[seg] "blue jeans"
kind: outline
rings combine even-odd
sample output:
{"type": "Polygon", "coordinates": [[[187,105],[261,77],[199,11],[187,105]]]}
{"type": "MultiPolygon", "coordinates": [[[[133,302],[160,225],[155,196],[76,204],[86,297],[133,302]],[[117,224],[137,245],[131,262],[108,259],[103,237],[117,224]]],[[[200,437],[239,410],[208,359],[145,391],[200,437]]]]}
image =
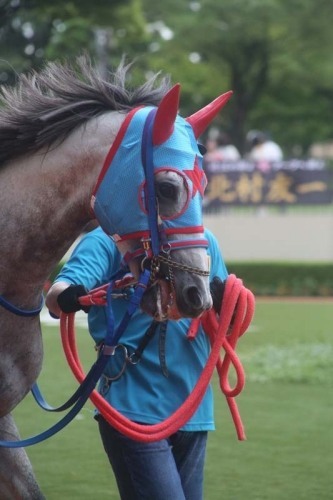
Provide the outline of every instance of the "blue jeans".
{"type": "Polygon", "coordinates": [[[203,474],[207,437],[207,431],[193,432],[178,431],[169,438],[153,443],[143,443],[132,440],[121,434],[109,425],[100,415],[98,419],[100,433],[105,450],[115,475],[120,495],[122,500],[203,500],[203,474]]]}

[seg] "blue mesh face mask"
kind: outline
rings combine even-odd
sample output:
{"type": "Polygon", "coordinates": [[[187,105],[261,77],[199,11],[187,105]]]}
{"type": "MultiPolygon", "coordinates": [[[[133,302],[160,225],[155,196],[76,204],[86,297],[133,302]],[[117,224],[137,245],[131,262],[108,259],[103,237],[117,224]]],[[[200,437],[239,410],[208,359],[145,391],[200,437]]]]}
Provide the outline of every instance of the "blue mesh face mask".
{"type": "MultiPolygon", "coordinates": [[[[155,107],[145,107],[134,111],[131,115],[123,124],[105,162],[98,184],[93,197],[93,208],[95,215],[104,231],[113,236],[117,235],[122,239],[147,235],[151,229],[147,212],[147,188],[146,169],[143,148],[143,135],[148,116],[153,122],[155,107]]],[[[169,170],[176,172],[183,176],[188,193],[187,202],[182,210],[169,219],[164,219],[163,223],[166,233],[181,232],[183,227],[187,229],[183,232],[195,232],[202,231],[202,197],[206,184],[206,180],[202,165],[202,156],[199,150],[191,125],[178,115],[174,123],[173,131],[166,141],[159,145],[150,145],[150,151],[154,172],[169,170]]],[[[151,133],[147,131],[149,141],[151,133]]]]}
{"type": "Polygon", "coordinates": [[[189,117],[185,119],[178,115],[180,85],[175,85],[163,98],[158,107],[143,107],[132,110],[126,117],[107,156],[92,196],[91,202],[94,213],[104,231],[117,240],[135,238],[142,238],[154,240],[157,232],[161,235],[199,233],[203,232],[202,221],[202,198],[206,184],[206,180],[202,166],[202,157],[197,144],[197,139],[204,131],[218,112],[231,97],[232,92],[224,93],[212,102],[189,117]],[[157,212],[154,182],[154,176],[163,170],[175,172],[182,177],[187,190],[187,200],[178,212],[160,222],[157,212]]]}

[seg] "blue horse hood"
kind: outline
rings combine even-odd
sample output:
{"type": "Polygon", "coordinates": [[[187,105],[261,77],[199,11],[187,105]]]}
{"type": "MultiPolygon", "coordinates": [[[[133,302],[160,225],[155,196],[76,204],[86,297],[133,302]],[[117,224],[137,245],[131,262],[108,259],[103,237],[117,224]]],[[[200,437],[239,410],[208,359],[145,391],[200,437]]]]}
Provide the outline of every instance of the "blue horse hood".
{"type": "MultiPolygon", "coordinates": [[[[144,107],[135,109],[127,115],[107,156],[92,197],[92,207],[95,215],[104,231],[114,237],[135,237],[139,233],[150,231],[144,198],[146,177],[142,159],[142,136],[148,114],[155,108],[151,107],[144,107]]],[[[185,119],[177,115],[172,133],[167,140],[160,145],[153,146],[153,158],[154,174],[160,170],[171,170],[176,171],[183,176],[188,189],[188,202],[184,210],[175,217],[163,220],[165,229],[172,234],[172,230],[186,227],[197,228],[202,226],[202,198],[206,184],[206,180],[202,165],[202,159],[192,127],[185,119]]]]}

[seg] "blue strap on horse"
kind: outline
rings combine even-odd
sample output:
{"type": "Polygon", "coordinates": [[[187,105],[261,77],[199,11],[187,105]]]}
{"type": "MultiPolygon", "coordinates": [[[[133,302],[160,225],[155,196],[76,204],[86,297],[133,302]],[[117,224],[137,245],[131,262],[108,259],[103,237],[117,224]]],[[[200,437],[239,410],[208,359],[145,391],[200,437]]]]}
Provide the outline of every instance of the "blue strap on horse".
{"type": "Polygon", "coordinates": [[[142,158],[142,162],[145,172],[147,187],[146,199],[148,220],[149,224],[151,243],[152,251],[154,256],[158,255],[160,250],[160,235],[158,223],[158,216],[156,204],[156,199],[154,179],[153,149],[152,136],[152,130],[157,109],[152,109],[147,117],[143,131],[141,152],[142,158]]]}
{"type": "Polygon", "coordinates": [[[26,317],[31,317],[39,315],[44,305],[44,299],[42,295],[41,300],[39,307],[35,309],[29,310],[25,310],[18,307],[14,305],[7,301],[4,297],[0,295],[0,305],[7,310],[12,313],[19,316],[26,317]]]}

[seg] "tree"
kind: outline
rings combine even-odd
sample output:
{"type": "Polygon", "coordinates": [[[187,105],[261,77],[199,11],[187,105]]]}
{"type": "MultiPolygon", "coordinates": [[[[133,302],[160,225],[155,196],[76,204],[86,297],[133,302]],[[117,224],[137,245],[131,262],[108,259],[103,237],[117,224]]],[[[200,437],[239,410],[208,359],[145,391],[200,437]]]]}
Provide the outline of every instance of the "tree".
{"type": "Polygon", "coordinates": [[[71,58],[79,54],[84,49],[106,66],[112,63],[117,65],[124,51],[130,55],[135,52],[135,47],[141,48],[145,42],[145,24],[142,16],[140,0],[94,0],[93,4],[85,0],[59,0],[54,3],[47,3],[43,0],[24,0],[6,1],[2,0],[0,11],[2,22],[0,26],[0,78],[3,83],[12,83],[15,79],[15,73],[38,67],[46,60],[67,57],[71,58]]]}
{"type": "Polygon", "coordinates": [[[173,33],[172,40],[159,40],[159,50],[151,54],[151,61],[164,61],[164,65],[170,65],[178,78],[186,81],[193,73],[183,61],[195,53],[197,76],[191,91],[198,103],[207,98],[206,91],[213,98],[225,88],[233,88],[234,97],[223,114],[220,125],[228,129],[239,148],[244,152],[246,131],[253,127],[270,131],[283,146],[287,154],[291,154],[296,144],[305,152],[312,140],[333,136],[333,129],[331,117],[332,101],[331,85],[332,73],[331,55],[333,44],[333,32],[331,28],[331,13],[332,5],[330,0],[248,0],[202,0],[187,3],[167,0],[157,5],[151,0],[143,0],[146,18],[153,24],[162,19],[173,33]]]}
{"type": "Polygon", "coordinates": [[[263,0],[259,2],[236,0],[226,0],[219,2],[212,0],[204,0],[200,2],[192,2],[192,8],[177,7],[175,3],[168,9],[169,15],[166,20],[174,32],[174,39],[167,46],[174,55],[176,46],[182,46],[182,51],[188,54],[194,53],[198,55],[196,71],[200,72],[204,66],[205,80],[211,80],[210,89],[214,97],[221,92],[223,82],[224,89],[233,88],[234,96],[227,113],[229,124],[229,131],[236,145],[242,150],[244,145],[246,122],[250,111],[255,107],[262,92],[267,84],[272,48],[272,33],[271,26],[277,14],[276,2],[269,0],[263,0]]]}

